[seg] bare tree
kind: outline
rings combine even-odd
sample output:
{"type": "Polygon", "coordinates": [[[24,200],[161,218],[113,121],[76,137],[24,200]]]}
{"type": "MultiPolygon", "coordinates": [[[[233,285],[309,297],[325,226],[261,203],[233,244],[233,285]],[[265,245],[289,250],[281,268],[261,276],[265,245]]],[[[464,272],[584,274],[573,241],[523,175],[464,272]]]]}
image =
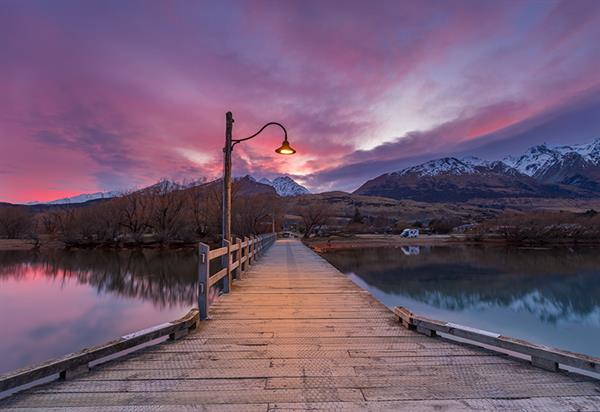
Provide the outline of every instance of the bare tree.
{"type": "Polygon", "coordinates": [[[200,237],[206,236],[209,232],[209,200],[206,191],[199,187],[195,187],[187,191],[186,196],[186,204],[188,215],[188,219],[191,225],[194,234],[200,237]]]}
{"type": "Polygon", "coordinates": [[[308,205],[302,206],[298,210],[304,225],[304,238],[308,238],[313,231],[320,228],[328,222],[332,215],[332,209],[330,205],[325,203],[309,203],[308,205]]]}
{"type": "Polygon", "coordinates": [[[32,215],[24,207],[12,206],[9,206],[0,208],[0,236],[4,236],[13,239],[20,238],[28,234],[32,228],[32,215]]]}
{"type": "Polygon", "coordinates": [[[151,206],[149,209],[149,215],[148,224],[153,230],[159,242],[164,243],[174,239],[177,235],[181,233],[185,225],[184,218],[184,213],[185,197],[181,190],[173,190],[166,180],[153,187],[146,195],[150,200],[151,206]]]}
{"type": "Polygon", "coordinates": [[[127,230],[128,234],[137,242],[141,242],[144,234],[149,227],[148,218],[151,206],[149,196],[145,193],[139,191],[137,192],[130,193],[116,200],[117,202],[117,206],[120,212],[120,225],[127,230]]]}
{"type": "Polygon", "coordinates": [[[240,196],[236,198],[234,206],[234,228],[236,233],[240,235],[254,235],[265,231],[269,231],[271,227],[274,214],[278,212],[278,198],[270,194],[260,194],[252,196],[240,196]]]}
{"type": "Polygon", "coordinates": [[[203,237],[220,232],[221,216],[221,209],[222,197],[221,186],[214,185],[204,185],[187,190],[186,206],[189,216],[190,224],[192,225],[193,231],[197,236],[203,237]]]}
{"type": "Polygon", "coordinates": [[[65,207],[65,208],[56,209],[49,213],[48,218],[49,222],[49,226],[52,226],[61,239],[67,244],[73,244],[78,243],[81,237],[81,230],[78,226],[78,217],[76,216],[76,212],[74,208],[65,207]]]}

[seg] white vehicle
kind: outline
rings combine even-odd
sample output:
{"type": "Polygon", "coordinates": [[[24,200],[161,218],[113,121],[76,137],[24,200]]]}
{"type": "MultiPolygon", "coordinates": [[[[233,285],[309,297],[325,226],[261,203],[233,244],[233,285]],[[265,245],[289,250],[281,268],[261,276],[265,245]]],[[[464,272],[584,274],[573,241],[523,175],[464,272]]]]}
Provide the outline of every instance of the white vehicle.
{"type": "Polygon", "coordinates": [[[417,229],[411,229],[407,228],[402,231],[400,235],[401,237],[412,238],[417,238],[419,235],[419,230],[417,229]]]}

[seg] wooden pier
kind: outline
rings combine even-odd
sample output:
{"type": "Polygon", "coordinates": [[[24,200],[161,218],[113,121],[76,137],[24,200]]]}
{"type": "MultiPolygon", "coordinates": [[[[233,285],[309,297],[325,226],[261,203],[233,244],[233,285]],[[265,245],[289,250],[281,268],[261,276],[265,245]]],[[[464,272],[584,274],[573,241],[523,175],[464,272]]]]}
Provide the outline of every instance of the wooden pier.
{"type": "Polygon", "coordinates": [[[278,240],[242,277],[231,283],[231,293],[224,295],[207,312],[211,319],[164,326],[173,339],[105,363],[77,377],[33,388],[0,401],[0,409],[20,411],[257,411],[348,410],[471,411],[475,410],[532,411],[600,411],[600,384],[592,378],[562,371],[552,372],[532,366],[529,362],[467,344],[425,335],[443,327],[406,313],[395,314],[297,240],[278,240]],[[420,333],[403,327],[402,322],[419,328],[420,333]]]}

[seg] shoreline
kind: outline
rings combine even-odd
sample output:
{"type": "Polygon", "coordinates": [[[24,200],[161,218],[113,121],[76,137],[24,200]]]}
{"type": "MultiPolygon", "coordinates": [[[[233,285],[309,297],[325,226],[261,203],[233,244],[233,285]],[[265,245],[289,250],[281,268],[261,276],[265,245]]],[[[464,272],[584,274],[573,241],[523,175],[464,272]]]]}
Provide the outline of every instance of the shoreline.
{"type": "Polygon", "coordinates": [[[101,244],[70,246],[59,240],[45,239],[41,239],[37,241],[29,239],[0,239],[0,251],[22,251],[45,250],[65,250],[69,249],[88,250],[122,250],[145,249],[175,249],[196,248],[199,242],[187,243],[182,242],[163,244],[156,243],[134,244],[101,244]]]}
{"type": "MultiPolygon", "coordinates": [[[[600,247],[600,239],[586,240],[576,240],[572,239],[536,241],[537,240],[515,242],[493,235],[474,238],[464,234],[430,235],[421,235],[417,238],[404,238],[397,235],[367,234],[358,234],[358,235],[323,237],[316,237],[308,239],[301,239],[304,244],[316,252],[320,253],[337,250],[377,247],[424,246],[457,245],[518,247],[523,248],[581,247],[600,247]]],[[[178,242],[165,244],[152,243],[138,244],[105,245],[75,246],[69,246],[60,240],[50,239],[0,239],[0,251],[63,250],[67,249],[112,250],[153,249],[182,249],[193,248],[197,247],[197,242],[187,243],[178,242]]]]}
{"type": "Polygon", "coordinates": [[[376,234],[370,235],[368,234],[364,235],[360,234],[345,238],[343,237],[318,238],[302,239],[303,243],[316,252],[320,253],[335,250],[339,250],[372,247],[418,246],[425,246],[430,245],[479,243],[467,240],[464,235],[422,235],[417,238],[404,238],[397,235],[380,235],[376,234]]]}
{"type": "Polygon", "coordinates": [[[318,253],[340,250],[380,247],[421,246],[460,245],[483,246],[495,246],[525,248],[579,247],[600,247],[600,239],[588,240],[578,240],[568,239],[564,240],[530,241],[512,242],[496,236],[481,237],[474,239],[462,234],[434,235],[421,235],[417,238],[404,238],[397,235],[370,235],[356,235],[349,237],[338,237],[302,239],[305,244],[314,251],[318,253]]]}
{"type": "Polygon", "coordinates": [[[36,247],[36,242],[32,240],[24,239],[0,239],[0,251],[20,251],[33,250],[41,246],[40,242],[36,247]]]}

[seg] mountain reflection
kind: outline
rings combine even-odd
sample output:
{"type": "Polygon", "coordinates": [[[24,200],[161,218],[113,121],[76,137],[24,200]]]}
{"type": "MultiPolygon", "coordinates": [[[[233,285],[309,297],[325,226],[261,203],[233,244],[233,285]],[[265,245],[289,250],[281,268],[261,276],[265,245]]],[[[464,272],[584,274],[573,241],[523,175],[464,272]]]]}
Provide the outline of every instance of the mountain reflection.
{"type": "Polygon", "coordinates": [[[327,260],[345,273],[353,273],[369,285],[387,294],[406,296],[434,307],[453,311],[478,310],[494,307],[500,307],[512,310],[529,312],[545,323],[575,320],[600,325],[600,257],[595,249],[527,249],[496,247],[451,246],[420,247],[420,254],[406,254],[405,249],[391,248],[354,249],[325,253],[327,260]]]}
{"type": "Polygon", "coordinates": [[[0,251],[0,281],[9,279],[26,280],[35,276],[44,276],[57,281],[76,281],[81,284],[93,286],[99,294],[111,294],[148,301],[157,307],[163,308],[186,304],[193,305],[196,299],[197,276],[196,272],[197,258],[194,250],[129,250],[125,251],[103,250],[55,250],[38,252],[26,251],[0,251]]]}

